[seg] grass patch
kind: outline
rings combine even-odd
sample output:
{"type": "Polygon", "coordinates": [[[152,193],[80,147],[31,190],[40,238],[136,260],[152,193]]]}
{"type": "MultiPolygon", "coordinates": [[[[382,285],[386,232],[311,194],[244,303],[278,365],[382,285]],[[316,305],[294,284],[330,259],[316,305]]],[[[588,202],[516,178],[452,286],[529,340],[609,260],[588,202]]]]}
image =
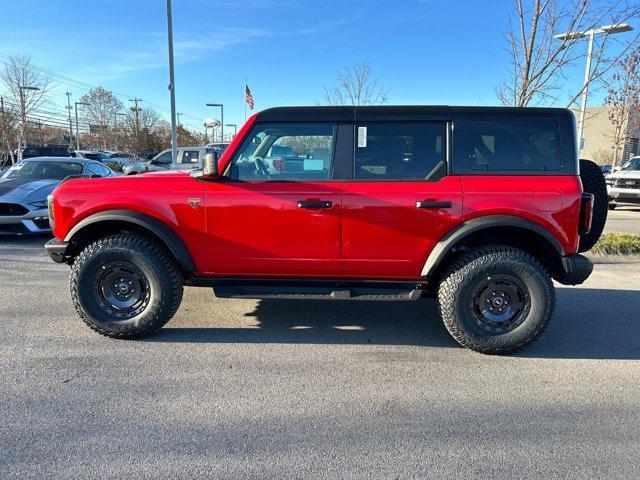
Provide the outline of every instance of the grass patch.
{"type": "Polygon", "coordinates": [[[640,254],[640,235],[627,233],[608,233],[602,235],[598,241],[590,251],[594,253],[606,255],[631,254],[640,254]]]}

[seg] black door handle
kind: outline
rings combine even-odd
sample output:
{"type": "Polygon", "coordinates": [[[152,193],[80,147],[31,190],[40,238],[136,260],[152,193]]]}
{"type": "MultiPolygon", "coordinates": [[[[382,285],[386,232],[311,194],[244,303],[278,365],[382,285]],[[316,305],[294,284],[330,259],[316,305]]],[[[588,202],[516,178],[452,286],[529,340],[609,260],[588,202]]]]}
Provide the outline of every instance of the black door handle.
{"type": "Polygon", "coordinates": [[[296,205],[300,208],[324,208],[324,209],[333,207],[332,206],[332,201],[298,201],[296,205]]]}
{"type": "Polygon", "coordinates": [[[452,208],[452,201],[416,201],[416,208],[434,209],[445,208],[452,208]]]}

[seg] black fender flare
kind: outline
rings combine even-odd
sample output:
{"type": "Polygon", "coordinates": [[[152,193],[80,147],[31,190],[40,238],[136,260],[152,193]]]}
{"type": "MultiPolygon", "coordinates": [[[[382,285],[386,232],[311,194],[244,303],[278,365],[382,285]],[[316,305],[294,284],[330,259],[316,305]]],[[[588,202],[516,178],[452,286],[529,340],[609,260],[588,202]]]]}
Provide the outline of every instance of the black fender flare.
{"type": "Polygon", "coordinates": [[[179,265],[187,272],[192,273],[196,271],[195,264],[186,246],[179,236],[164,222],[154,217],[138,212],[126,210],[111,210],[95,213],[85,218],[76,224],[65,237],[64,242],[70,242],[75,235],[88,226],[102,222],[111,221],[116,221],[130,223],[147,230],[159,238],[175,257],[179,265]]]}
{"type": "Polygon", "coordinates": [[[465,222],[461,225],[450,231],[439,241],[428,256],[421,273],[421,276],[427,276],[435,271],[439,265],[453,247],[466,237],[475,232],[494,227],[515,227],[528,230],[540,235],[550,243],[561,257],[565,256],[564,249],[558,240],[546,229],[540,225],[532,221],[513,216],[505,215],[491,215],[489,216],[478,217],[465,222]]]}

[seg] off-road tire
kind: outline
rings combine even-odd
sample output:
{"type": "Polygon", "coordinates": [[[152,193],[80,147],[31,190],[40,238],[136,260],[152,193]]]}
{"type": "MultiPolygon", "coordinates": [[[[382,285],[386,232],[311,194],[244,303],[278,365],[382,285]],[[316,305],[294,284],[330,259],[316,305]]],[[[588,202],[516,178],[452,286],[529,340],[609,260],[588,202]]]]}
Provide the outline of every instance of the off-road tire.
{"type": "Polygon", "coordinates": [[[604,175],[600,167],[592,161],[580,159],[580,175],[584,192],[594,194],[594,199],[593,216],[591,229],[589,233],[580,236],[579,252],[584,252],[589,250],[593,247],[600,237],[603,231],[606,221],[609,208],[609,203],[607,189],[604,175]]]}
{"type": "Polygon", "coordinates": [[[443,276],[438,291],[439,308],[445,327],[454,339],[462,346],[484,354],[506,354],[514,352],[532,343],[546,328],[555,308],[555,292],[550,275],[538,261],[525,252],[508,246],[494,245],[477,248],[463,253],[447,270],[443,276]],[[481,282],[485,282],[492,277],[498,279],[502,276],[513,277],[525,287],[529,296],[529,310],[523,309],[522,322],[506,333],[489,332],[480,327],[475,312],[473,292],[481,282]]]}
{"type": "Polygon", "coordinates": [[[127,339],[139,338],[150,334],[164,325],[173,317],[181,302],[183,291],[183,282],[181,270],[169,252],[150,238],[134,233],[119,233],[100,239],[84,248],[74,261],[70,274],[70,288],[73,305],[81,318],[91,329],[103,335],[114,338],[127,339]],[[140,313],[133,313],[131,318],[118,318],[106,307],[95,287],[106,266],[119,262],[125,262],[142,273],[147,294],[140,294],[143,302],[140,313]]]}

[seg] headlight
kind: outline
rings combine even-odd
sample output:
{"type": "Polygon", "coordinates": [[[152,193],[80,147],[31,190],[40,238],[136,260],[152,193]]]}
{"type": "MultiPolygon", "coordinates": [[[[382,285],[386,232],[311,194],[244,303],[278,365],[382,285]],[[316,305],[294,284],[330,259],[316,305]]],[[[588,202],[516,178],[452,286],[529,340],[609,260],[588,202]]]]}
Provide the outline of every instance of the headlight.
{"type": "Polygon", "coordinates": [[[48,206],[46,199],[45,200],[33,202],[29,204],[39,209],[47,208],[48,206]]]}

